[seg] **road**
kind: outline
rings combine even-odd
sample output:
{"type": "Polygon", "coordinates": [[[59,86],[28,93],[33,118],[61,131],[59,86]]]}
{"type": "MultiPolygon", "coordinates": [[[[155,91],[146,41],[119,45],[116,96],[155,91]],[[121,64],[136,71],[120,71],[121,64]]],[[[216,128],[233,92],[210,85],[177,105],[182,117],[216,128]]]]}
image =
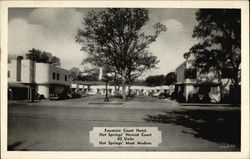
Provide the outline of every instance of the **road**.
{"type": "Polygon", "coordinates": [[[214,108],[208,107],[181,107],[178,103],[168,100],[162,100],[151,97],[137,97],[123,104],[118,104],[122,101],[111,99],[111,104],[103,104],[103,96],[94,96],[77,99],[73,99],[61,101],[43,101],[35,103],[15,102],[10,102],[8,109],[8,150],[35,151],[106,151],[104,150],[112,151],[239,151],[239,142],[240,108],[226,108],[218,107],[214,108]],[[124,147],[101,148],[93,146],[89,141],[89,133],[95,127],[157,127],[162,133],[162,143],[157,147],[146,148],[124,147]]]}

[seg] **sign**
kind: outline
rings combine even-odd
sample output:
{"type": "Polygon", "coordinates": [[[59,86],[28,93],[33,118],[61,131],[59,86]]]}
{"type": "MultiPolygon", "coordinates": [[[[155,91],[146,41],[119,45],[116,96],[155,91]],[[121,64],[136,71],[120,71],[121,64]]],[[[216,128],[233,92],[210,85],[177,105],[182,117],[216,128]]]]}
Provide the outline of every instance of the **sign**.
{"type": "Polygon", "coordinates": [[[96,147],[158,147],[159,145],[162,141],[162,136],[161,131],[159,131],[157,127],[94,127],[92,131],[90,131],[90,143],[91,143],[96,147]]]}

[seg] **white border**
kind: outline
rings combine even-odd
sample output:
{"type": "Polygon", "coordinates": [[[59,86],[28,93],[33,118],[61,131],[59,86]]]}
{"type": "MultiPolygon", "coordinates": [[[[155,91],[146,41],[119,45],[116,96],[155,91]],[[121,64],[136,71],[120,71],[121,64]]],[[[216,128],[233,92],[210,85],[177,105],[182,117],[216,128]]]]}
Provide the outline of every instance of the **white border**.
{"type": "Polygon", "coordinates": [[[249,158],[249,18],[249,5],[248,1],[45,1],[5,1],[1,2],[1,76],[1,148],[1,154],[3,158],[16,158],[25,159],[34,158],[38,159],[43,158],[52,158],[56,159],[73,158],[124,158],[187,158],[226,158],[230,159],[243,158],[249,158]],[[240,8],[242,15],[242,88],[242,95],[241,118],[242,131],[241,138],[241,152],[128,152],[124,151],[120,152],[105,152],[101,151],[81,152],[67,151],[63,152],[49,151],[33,151],[31,152],[7,151],[7,78],[7,59],[8,25],[8,7],[63,7],[68,8],[113,7],[124,7],[161,8],[240,8]]]}

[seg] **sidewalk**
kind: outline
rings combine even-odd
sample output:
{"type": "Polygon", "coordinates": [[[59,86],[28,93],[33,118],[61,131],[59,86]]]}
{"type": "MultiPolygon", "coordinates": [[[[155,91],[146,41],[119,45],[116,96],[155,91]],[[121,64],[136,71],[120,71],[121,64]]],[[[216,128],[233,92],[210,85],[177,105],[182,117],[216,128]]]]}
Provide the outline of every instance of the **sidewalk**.
{"type": "Polygon", "coordinates": [[[229,111],[239,111],[241,110],[241,106],[237,106],[229,104],[215,104],[217,103],[212,104],[196,103],[179,103],[180,107],[181,108],[187,110],[216,110],[220,111],[218,110],[229,111]]]}
{"type": "Polygon", "coordinates": [[[240,107],[240,105],[227,104],[221,103],[180,103],[181,106],[214,106],[229,107],[240,107]]]}

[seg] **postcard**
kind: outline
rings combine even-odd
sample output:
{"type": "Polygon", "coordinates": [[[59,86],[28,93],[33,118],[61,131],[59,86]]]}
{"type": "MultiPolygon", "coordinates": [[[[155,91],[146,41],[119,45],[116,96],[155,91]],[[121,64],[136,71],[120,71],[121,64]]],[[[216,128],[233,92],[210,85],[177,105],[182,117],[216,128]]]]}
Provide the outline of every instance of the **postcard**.
{"type": "Polygon", "coordinates": [[[249,10],[248,1],[113,1],[2,1],[1,6],[1,154],[2,158],[144,158],[249,158],[249,10]]]}

